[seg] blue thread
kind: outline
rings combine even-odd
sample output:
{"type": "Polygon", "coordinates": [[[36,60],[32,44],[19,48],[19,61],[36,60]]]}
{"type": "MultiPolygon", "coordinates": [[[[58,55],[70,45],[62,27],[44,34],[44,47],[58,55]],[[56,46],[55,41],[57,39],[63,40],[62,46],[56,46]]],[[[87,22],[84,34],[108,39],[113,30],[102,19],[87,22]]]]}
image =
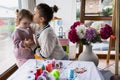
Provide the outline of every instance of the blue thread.
{"type": "Polygon", "coordinates": [[[69,78],[70,80],[74,78],[74,70],[72,68],[69,73],[69,78]]]}

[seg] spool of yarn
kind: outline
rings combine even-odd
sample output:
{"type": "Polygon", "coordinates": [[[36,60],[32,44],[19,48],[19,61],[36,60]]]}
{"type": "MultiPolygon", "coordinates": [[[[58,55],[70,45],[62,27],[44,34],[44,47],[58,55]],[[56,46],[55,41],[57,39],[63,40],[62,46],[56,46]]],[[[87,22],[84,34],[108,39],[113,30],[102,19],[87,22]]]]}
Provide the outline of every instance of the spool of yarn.
{"type": "Polygon", "coordinates": [[[44,70],[41,74],[41,76],[47,77],[48,75],[48,71],[44,70]]]}
{"type": "Polygon", "coordinates": [[[55,68],[55,67],[56,62],[54,58],[52,61],[52,67],[55,68]]]}
{"type": "Polygon", "coordinates": [[[60,74],[60,72],[56,69],[55,69],[50,73],[53,75],[55,79],[55,80],[59,80],[60,74]]]}
{"type": "Polygon", "coordinates": [[[41,74],[43,70],[41,69],[43,68],[39,68],[39,70],[40,74],[41,74]]]}
{"type": "Polygon", "coordinates": [[[60,68],[64,67],[63,66],[63,63],[61,62],[59,62],[60,68]]]}
{"type": "Polygon", "coordinates": [[[35,80],[37,80],[38,76],[40,76],[42,72],[42,68],[41,68],[37,69],[37,70],[35,74],[35,80]]]}
{"type": "Polygon", "coordinates": [[[57,69],[60,69],[60,64],[56,63],[58,64],[55,65],[57,69]]]}
{"type": "Polygon", "coordinates": [[[73,79],[74,77],[74,69],[70,69],[69,72],[68,77],[69,79],[73,79]]]}
{"type": "Polygon", "coordinates": [[[38,74],[36,75],[41,75],[42,71],[42,68],[38,68],[36,73],[38,74]]]}
{"type": "Polygon", "coordinates": [[[63,67],[63,63],[61,62],[60,62],[56,64],[56,68],[59,69],[63,67]]]}
{"type": "Polygon", "coordinates": [[[46,70],[49,72],[51,72],[53,68],[52,69],[52,65],[53,64],[49,63],[47,64],[46,65],[46,70]]]}
{"type": "Polygon", "coordinates": [[[37,80],[39,75],[38,75],[36,71],[35,76],[35,80],[37,80]]]}
{"type": "Polygon", "coordinates": [[[45,70],[45,66],[46,65],[42,64],[42,70],[45,70]]]}
{"type": "Polygon", "coordinates": [[[40,75],[37,79],[38,80],[47,80],[46,77],[40,75]]]}

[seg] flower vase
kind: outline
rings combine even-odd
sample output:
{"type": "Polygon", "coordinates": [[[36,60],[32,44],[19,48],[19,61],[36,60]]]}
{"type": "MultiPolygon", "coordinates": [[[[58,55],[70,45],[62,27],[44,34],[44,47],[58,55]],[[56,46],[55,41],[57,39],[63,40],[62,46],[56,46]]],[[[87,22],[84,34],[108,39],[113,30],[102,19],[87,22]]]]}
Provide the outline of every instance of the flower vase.
{"type": "Polygon", "coordinates": [[[78,60],[83,61],[90,61],[94,62],[95,65],[98,66],[99,60],[98,61],[98,56],[95,54],[94,53],[92,50],[92,45],[85,45],[86,47],[84,51],[79,55],[78,60]]]}

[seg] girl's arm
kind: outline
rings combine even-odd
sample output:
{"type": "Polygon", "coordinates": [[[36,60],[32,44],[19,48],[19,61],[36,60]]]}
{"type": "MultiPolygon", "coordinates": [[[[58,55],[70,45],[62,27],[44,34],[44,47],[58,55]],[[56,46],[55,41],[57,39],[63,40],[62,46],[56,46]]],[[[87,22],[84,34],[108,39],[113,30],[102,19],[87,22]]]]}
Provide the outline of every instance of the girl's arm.
{"type": "Polygon", "coordinates": [[[25,48],[24,39],[23,41],[18,30],[14,30],[16,31],[14,32],[12,37],[14,45],[16,46],[14,47],[21,48],[25,48]]]}
{"type": "MultiPolygon", "coordinates": [[[[55,49],[56,44],[59,44],[55,42],[57,42],[56,39],[57,41],[57,37],[53,34],[49,32],[49,33],[46,37],[46,35],[41,37],[43,37],[43,40],[40,41],[41,43],[42,44],[39,43],[41,47],[41,49],[39,53],[43,58],[49,58],[49,56],[53,53],[54,47],[55,49]]],[[[39,39],[37,40],[39,41],[39,39]]]]}

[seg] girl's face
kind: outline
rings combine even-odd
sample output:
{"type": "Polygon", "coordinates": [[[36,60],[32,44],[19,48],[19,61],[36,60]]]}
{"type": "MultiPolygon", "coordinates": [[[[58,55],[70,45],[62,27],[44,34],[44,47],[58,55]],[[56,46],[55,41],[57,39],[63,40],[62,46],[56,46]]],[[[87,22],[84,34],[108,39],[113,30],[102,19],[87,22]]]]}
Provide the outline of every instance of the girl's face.
{"type": "Polygon", "coordinates": [[[35,7],[34,11],[34,15],[33,22],[37,23],[38,24],[44,23],[44,18],[43,17],[39,15],[39,10],[35,7]]]}
{"type": "Polygon", "coordinates": [[[26,18],[24,18],[22,19],[21,20],[19,25],[21,26],[19,27],[26,28],[30,27],[30,25],[32,21],[26,18]]]}

